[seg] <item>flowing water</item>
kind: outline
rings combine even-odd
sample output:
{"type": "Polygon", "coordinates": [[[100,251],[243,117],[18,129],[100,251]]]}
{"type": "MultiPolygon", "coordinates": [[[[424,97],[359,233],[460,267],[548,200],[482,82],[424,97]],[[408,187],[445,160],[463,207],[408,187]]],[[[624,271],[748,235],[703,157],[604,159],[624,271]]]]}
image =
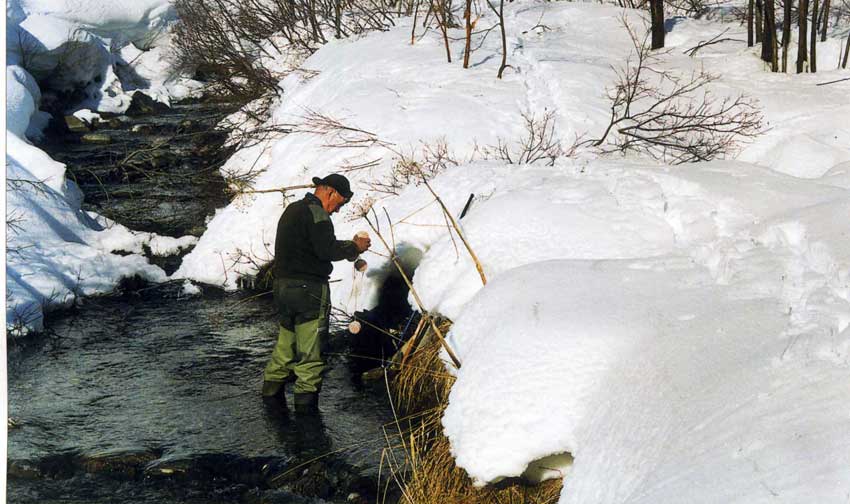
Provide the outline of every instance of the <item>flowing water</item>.
{"type": "MultiPolygon", "coordinates": [[[[44,334],[9,342],[9,411],[17,425],[8,432],[9,477],[7,490],[8,502],[324,502],[357,502],[356,493],[374,503],[378,492],[377,474],[385,441],[381,426],[393,418],[384,387],[356,386],[348,365],[349,339],[344,332],[331,336],[329,364],[317,416],[265,407],[260,399],[261,374],[276,339],[275,311],[269,296],[225,292],[205,286],[201,295],[186,296],[179,281],[160,285],[125,287],[112,295],[86,299],[74,310],[49,317],[44,334]]],[[[53,142],[51,154],[66,163],[86,193],[86,205],[132,228],[174,235],[198,231],[206,216],[222,203],[222,180],[216,181],[210,160],[200,153],[197,139],[171,143],[171,161],[140,174],[114,168],[117,156],[152,144],[150,135],[132,135],[126,123],[103,131],[119,141],[105,148],[53,142]]],[[[151,135],[174,129],[188,117],[201,126],[216,120],[207,108],[194,106],[146,121],[159,125],[151,135]]]]}

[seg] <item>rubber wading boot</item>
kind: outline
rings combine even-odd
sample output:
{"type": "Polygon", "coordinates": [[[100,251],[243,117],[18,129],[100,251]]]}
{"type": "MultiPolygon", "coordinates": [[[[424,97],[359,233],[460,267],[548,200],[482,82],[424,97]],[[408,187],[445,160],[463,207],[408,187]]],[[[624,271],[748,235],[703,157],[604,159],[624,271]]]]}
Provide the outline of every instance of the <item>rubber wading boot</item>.
{"type": "Polygon", "coordinates": [[[263,402],[268,405],[286,408],[286,402],[284,382],[263,381],[262,394],[263,402]]]}
{"type": "Polygon", "coordinates": [[[302,412],[309,413],[318,411],[318,392],[309,392],[307,393],[296,393],[294,396],[294,404],[296,412],[302,412]]]}

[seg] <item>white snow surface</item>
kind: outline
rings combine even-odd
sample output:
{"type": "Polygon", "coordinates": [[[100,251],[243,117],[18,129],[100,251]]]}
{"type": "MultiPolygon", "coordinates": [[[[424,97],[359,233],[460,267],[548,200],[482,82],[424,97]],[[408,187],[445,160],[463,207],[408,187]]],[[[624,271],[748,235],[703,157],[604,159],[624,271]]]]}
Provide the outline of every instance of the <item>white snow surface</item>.
{"type": "MultiPolygon", "coordinates": [[[[506,4],[510,66],[501,81],[495,78],[501,54],[496,32],[474,52],[469,70],[459,66],[461,43],[453,44],[455,63],[447,64],[441,40],[433,31],[411,46],[409,20],[386,32],[328,43],[281,83],[285,91],[269,122],[295,129],[236,153],[221,170],[227,175],[254,175],[257,190],[307,183],[311,177],[344,170],[354,186],[355,200],[334,220],[339,238],[368,227],[356,209],[372,204],[384,236],[416,271],[413,282],[425,308],[455,321],[448,340],[462,363],[452,390],[443,425],[459,465],[481,484],[523,474],[536,460],[568,451],[575,461],[545,473],[565,480],[560,503],[799,502],[846,503],[850,490],[850,145],[850,88],[844,83],[814,85],[848,76],[824,63],[817,75],[770,74],[753,48],[730,41],[704,47],[693,59],[682,52],[728,29],[726,37],[746,40],[745,27],[717,16],[700,20],[677,18],[671,24],[663,67],[686,74],[701,67],[719,76],[712,89],[720,95],[748,94],[764,114],[765,131],[724,160],[672,167],[637,157],[604,157],[582,148],[575,158],[528,165],[509,164],[487,149],[503,140],[513,152],[524,133],[522,115],[554,114],[557,137],[568,147],[577,135],[592,138],[607,127],[610,110],[604,91],[632,47],[618,20],[624,11],[611,6],[526,0],[506,4]],[[452,159],[430,184],[456,218],[472,193],[472,206],[460,224],[487,277],[486,287],[457,234],[451,232],[432,194],[423,185],[402,185],[389,194],[378,186],[402,160],[426,164],[443,143],[452,159]],[[316,133],[318,114],[353,127],[344,133],[316,133]]],[[[234,288],[239,275],[255,273],[244,255],[270,260],[283,201],[279,193],[242,195],[212,218],[205,233],[174,276],[234,288]]],[[[373,233],[373,251],[364,254],[370,265],[364,279],[346,263],[336,264],[333,304],[349,312],[374,305],[380,283],[392,269],[381,242],[373,233]]],[[[835,28],[817,50],[821,61],[836,62],[847,26],[835,28]]],[[[54,176],[50,186],[73,202],[73,187],[54,176]]],[[[14,112],[24,117],[31,108],[23,98],[14,112]]],[[[16,92],[26,98],[26,79],[21,76],[16,92]]],[[[112,231],[133,246],[124,231],[112,231]]],[[[634,24],[640,14],[625,12],[634,24]]]]}

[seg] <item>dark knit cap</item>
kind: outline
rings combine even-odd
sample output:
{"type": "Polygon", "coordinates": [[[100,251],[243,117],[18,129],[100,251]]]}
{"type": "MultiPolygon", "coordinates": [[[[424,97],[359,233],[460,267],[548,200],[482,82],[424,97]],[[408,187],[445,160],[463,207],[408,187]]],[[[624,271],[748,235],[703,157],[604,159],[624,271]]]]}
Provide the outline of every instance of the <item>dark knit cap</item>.
{"type": "Polygon", "coordinates": [[[344,198],[349,199],[354,195],[350,188],[350,184],[347,178],[342,175],[333,173],[323,178],[315,177],[312,178],[312,182],[317,186],[323,185],[331,187],[341,194],[344,198]]]}

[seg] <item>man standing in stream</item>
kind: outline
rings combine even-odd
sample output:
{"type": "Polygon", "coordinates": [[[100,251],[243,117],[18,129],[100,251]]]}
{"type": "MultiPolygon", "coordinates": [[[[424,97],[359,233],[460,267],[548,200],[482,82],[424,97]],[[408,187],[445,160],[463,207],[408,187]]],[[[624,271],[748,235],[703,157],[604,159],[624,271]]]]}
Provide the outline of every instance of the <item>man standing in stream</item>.
{"type": "Polygon", "coordinates": [[[358,233],[353,240],[337,240],[330,216],[341,208],[353,196],[348,179],[340,174],[331,174],[324,178],[314,177],[315,191],[306,195],[303,199],[287,206],[278,223],[275,243],[274,296],[279,316],[279,337],[265,370],[262,392],[264,402],[285,406],[284,384],[294,380],[294,402],[296,410],[317,411],[325,364],[323,350],[328,334],[330,306],[329,277],[333,269],[332,262],[343,260],[355,261],[359,254],[368,250],[371,244],[370,239],[365,233],[358,233]]]}

